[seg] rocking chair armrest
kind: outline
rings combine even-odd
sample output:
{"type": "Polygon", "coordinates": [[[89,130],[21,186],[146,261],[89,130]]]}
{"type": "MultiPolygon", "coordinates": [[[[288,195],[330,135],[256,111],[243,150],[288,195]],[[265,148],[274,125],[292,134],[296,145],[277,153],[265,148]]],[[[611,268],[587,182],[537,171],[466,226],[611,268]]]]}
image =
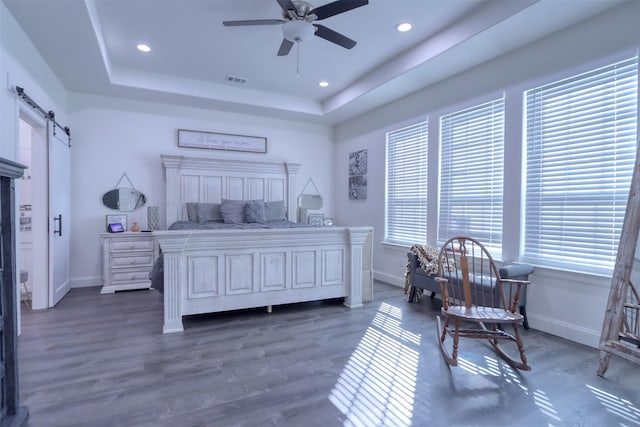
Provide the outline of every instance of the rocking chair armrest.
{"type": "Polygon", "coordinates": [[[515,313],[517,308],[521,292],[526,288],[524,287],[530,283],[528,280],[508,279],[500,279],[500,283],[503,285],[509,285],[510,288],[509,295],[512,296],[509,306],[509,311],[515,313]],[[513,286],[515,286],[515,293],[513,293],[513,286]]]}
{"type": "Polygon", "coordinates": [[[434,277],[434,280],[440,284],[441,286],[445,286],[445,288],[448,282],[448,279],[440,277],[434,277]]]}
{"type": "Polygon", "coordinates": [[[503,283],[515,285],[529,285],[530,283],[531,282],[527,280],[509,279],[501,279],[499,280],[503,283]]]}
{"type": "MultiPolygon", "coordinates": [[[[528,279],[530,274],[534,272],[535,268],[533,265],[526,263],[516,262],[506,265],[499,269],[499,274],[502,284],[509,287],[512,292],[514,285],[516,288],[515,297],[517,298],[516,302],[511,304],[511,308],[518,304],[523,311],[526,303],[526,292],[527,288],[530,283],[528,279]]],[[[509,296],[513,296],[511,292],[509,296]]]]}
{"type": "Polygon", "coordinates": [[[448,304],[449,300],[447,287],[448,281],[446,278],[438,277],[434,277],[434,279],[440,286],[442,299],[443,307],[446,311],[448,308],[448,304]]]}

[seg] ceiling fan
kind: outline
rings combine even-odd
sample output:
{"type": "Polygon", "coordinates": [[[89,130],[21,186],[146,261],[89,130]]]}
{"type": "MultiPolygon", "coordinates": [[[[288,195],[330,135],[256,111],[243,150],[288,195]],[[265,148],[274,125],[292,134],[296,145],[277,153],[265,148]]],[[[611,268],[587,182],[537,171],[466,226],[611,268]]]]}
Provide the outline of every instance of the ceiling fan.
{"type": "Polygon", "coordinates": [[[282,25],[282,30],[284,38],[277,53],[278,57],[288,55],[293,45],[314,35],[348,49],[352,48],[356,45],[355,41],[325,26],[314,22],[325,19],[368,4],[369,0],[339,0],[314,8],[308,2],[299,0],[276,0],[282,9],[283,13],[283,19],[270,19],[227,21],[222,22],[224,26],[282,25]]]}

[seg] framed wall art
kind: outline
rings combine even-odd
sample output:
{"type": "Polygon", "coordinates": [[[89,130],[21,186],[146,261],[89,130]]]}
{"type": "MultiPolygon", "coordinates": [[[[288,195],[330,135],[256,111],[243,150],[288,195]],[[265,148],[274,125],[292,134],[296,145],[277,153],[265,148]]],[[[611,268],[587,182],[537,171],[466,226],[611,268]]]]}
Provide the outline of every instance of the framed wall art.
{"type": "Polygon", "coordinates": [[[366,175],[368,167],[368,154],[366,149],[349,153],[349,176],[366,175]]]}
{"type": "Polygon", "coordinates": [[[367,175],[359,175],[357,176],[349,176],[349,198],[353,200],[365,200],[367,197],[367,175]]]}
{"type": "Polygon", "coordinates": [[[261,137],[211,132],[178,129],[178,146],[183,147],[247,152],[262,153],[267,153],[267,137],[261,137]]]}
{"type": "Polygon", "coordinates": [[[350,153],[349,156],[349,168],[348,187],[349,199],[354,200],[365,200],[367,197],[367,180],[368,158],[368,153],[366,149],[350,153]]]}

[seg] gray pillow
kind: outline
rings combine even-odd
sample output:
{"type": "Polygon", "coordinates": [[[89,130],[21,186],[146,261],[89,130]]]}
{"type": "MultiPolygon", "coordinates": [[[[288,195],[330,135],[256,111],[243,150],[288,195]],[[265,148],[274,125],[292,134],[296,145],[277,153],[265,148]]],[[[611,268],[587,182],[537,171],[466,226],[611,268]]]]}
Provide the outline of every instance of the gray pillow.
{"type": "Polygon", "coordinates": [[[220,206],[220,210],[224,223],[231,224],[245,223],[245,208],[246,202],[242,201],[232,200],[223,200],[220,206]]]}
{"type": "Polygon", "coordinates": [[[221,205],[216,203],[197,203],[197,219],[199,223],[212,222],[222,222],[223,218],[221,212],[221,205]]]}
{"type": "Polygon", "coordinates": [[[246,203],[245,210],[245,218],[247,223],[262,223],[266,222],[265,215],[265,205],[263,200],[251,200],[246,203]]]}
{"type": "Polygon", "coordinates": [[[197,207],[198,203],[193,202],[190,202],[186,203],[188,218],[189,221],[197,222],[198,220],[197,211],[197,207]]]}
{"type": "Polygon", "coordinates": [[[275,221],[286,220],[286,214],[284,205],[284,201],[274,201],[270,202],[265,202],[264,205],[265,217],[266,221],[275,221]]]}

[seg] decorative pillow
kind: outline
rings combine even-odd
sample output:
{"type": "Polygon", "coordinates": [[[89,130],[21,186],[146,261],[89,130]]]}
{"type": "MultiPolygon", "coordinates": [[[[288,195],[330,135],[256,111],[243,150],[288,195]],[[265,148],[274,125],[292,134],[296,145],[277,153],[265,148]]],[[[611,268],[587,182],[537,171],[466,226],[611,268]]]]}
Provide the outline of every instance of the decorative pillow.
{"type": "Polygon", "coordinates": [[[265,213],[265,205],[263,200],[251,200],[246,203],[245,210],[245,218],[247,223],[262,223],[266,222],[265,213]]]}
{"type": "Polygon", "coordinates": [[[198,222],[197,207],[198,203],[193,202],[190,202],[186,203],[188,218],[189,221],[198,222]]]}
{"type": "Polygon", "coordinates": [[[237,200],[223,200],[220,206],[220,210],[224,223],[236,224],[245,222],[245,208],[246,202],[237,200]]]}
{"type": "Polygon", "coordinates": [[[270,202],[265,202],[264,207],[265,217],[266,221],[275,221],[286,220],[286,214],[284,205],[284,201],[274,201],[270,202]]]}
{"type": "Polygon", "coordinates": [[[223,218],[221,212],[221,205],[216,203],[197,203],[197,219],[199,223],[212,222],[222,222],[223,218]]]}

